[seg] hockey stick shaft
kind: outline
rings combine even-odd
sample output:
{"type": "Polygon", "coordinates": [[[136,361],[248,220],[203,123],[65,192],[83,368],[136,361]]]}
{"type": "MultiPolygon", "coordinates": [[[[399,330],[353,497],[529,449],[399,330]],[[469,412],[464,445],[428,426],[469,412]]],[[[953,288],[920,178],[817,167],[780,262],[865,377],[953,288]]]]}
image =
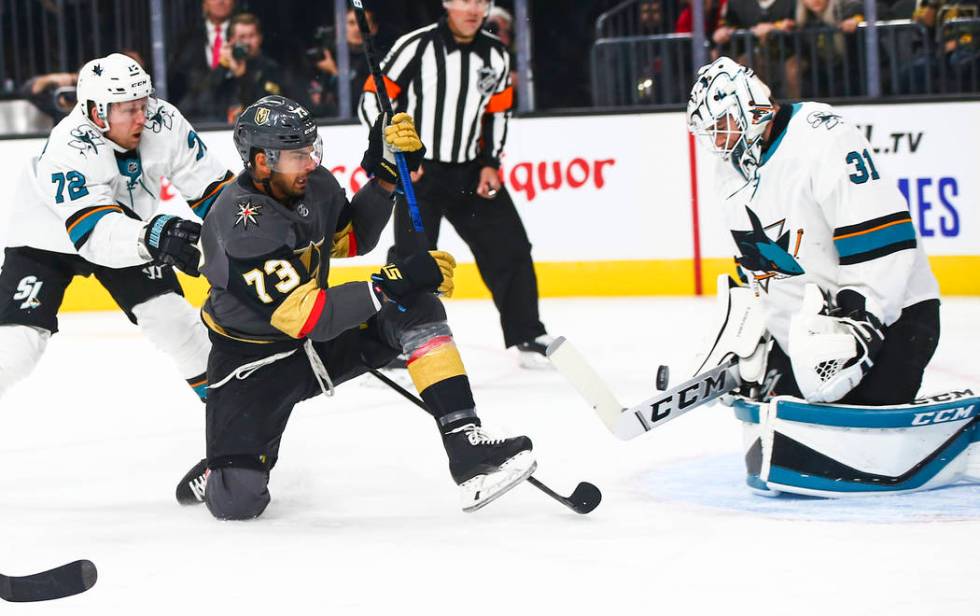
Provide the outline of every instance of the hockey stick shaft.
{"type": "Polygon", "coordinates": [[[0,599],[11,602],[33,602],[59,599],[84,592],[91,588],[97,582],[97,569],[92,561],[80,560],[49,570],[26,576],[12,576],[0,575],[0,599]]]}
{"type": "Polygon", "coordinates": [[[616,398],[606,383],[592,367],[582,354],[564,338],[560,336],[548,347],[547,354],[552,363],[571,383],[580,394],[593,408],[606,427],[620,439],[629,440],[715,399],[737,388],[740,384],[736,360],[727,360],[710,370],[706,371],[671,389],[626,409],[616,398]]]}
{"type": "MultiPolygon", "coordinates": [[[[586,482],[580,483],[569,497],[561,496],[539,480],[531,476],[526,480],[532,485],[550,497],[577,512],[583,514],[592,511],[599,503],[601,499],[601,494],[595,486],[586,482]]],[[[400,385],[374,368],[369,368],[370,373],[395,391],[427,413],[431,413],[424,401],[413,395],[400,385]]]]}
{"type": "MultiPolygon", "coordinates": [[[[392,103],[388,94],[384,79],[381,73],[380,66],[376,60],[373,38],[367,20],[362,0],[352,0],[358,27],[363,39],[367,64],[375,86],[377,100],[382,112],[390,118],[394,115],[392,103]]],[[[426,249],[429,245],[425,237],[425,232],[407,163],[404,154],[396,151],[394,154],[399,176],[399,182],[402,187],[414,231],[421,236],[421,242],[426,249]]]]}

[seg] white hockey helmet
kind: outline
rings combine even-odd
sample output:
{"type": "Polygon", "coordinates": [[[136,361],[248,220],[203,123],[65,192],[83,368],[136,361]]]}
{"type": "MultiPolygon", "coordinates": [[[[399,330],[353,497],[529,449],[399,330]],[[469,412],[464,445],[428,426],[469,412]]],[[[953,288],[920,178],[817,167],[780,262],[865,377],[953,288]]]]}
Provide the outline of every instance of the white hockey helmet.
{"type": "Polygon", "coordinates": [[[690,132],[697,136],[704,146],[731,163],[736,170],[747,180],[752,179],[760,161],[763,134],[774,113],[774,106],[770,99],[770,89],[749,69],[724,56],[699,69],[696,80],[691,92],[687,110],[688,127],[690,132]]]}
{"type": "Polygon", "coordinates": [[[84,115],[88,116],[89,101],[95,105],[98,117],[104,121],[105,128],[100,129],[103,133],[109,130],[108,112],[110,104],[131,101],[150,96],[153,91],[151,78],[134,59],[119,53],[114,53],[102,58],[97,58],[86,63],[79,72],[77,87],[77,99],[84,115]]]}

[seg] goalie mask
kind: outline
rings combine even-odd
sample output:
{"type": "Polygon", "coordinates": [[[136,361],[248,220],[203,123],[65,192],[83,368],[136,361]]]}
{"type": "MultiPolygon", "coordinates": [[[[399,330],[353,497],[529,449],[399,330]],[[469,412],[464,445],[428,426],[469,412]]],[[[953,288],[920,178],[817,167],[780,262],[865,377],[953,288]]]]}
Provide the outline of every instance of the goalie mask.
{"type": "Polygon", "coordinates": [[[770,90],[751,70],[726,57],[720,57],[714,62],[699,69],[696,81],[690,95],[687,111],[688,128],[701,142],[703,146],[731,163],[735,170],[747,181],[753,179],[761,157],[762,137],[775,112],[770,99],[770,90]]]}
{"type": "Polygon", "coordinates": [[[252,157],[254,149],[263,151],[272,170],[277,172],[292,173],[308,165],[310,159],[318,166],[322,159],[322,142],[317,132],[317,125],[308,111],[300,104],[284,96],[273,95],[264,97],[246,108],[239,117],[234,128],[233,139],[237,150],[247,169],[252,169],[252,157]]]}
{"type": "Polygon", "coordinates": [[[89,102],[95,107],[97,115],[104,123],[104,127],[97,127],[103,134],[109,130],[109,104],[133,101],[151,96],[153,91],[151,78],[134,59],[119,53],[114,53],[102,58],[97,58],[86,63],[79,71],[77,85],[77,94],[78,104],[84,116],[88,117],[89,102]]]}

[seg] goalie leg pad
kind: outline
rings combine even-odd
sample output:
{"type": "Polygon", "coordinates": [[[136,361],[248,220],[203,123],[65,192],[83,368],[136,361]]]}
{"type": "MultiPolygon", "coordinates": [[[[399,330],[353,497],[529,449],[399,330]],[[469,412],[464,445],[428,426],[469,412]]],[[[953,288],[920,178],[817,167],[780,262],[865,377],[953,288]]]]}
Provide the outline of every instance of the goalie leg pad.
{"type": "Polygon", "coordinates": [[[903,405],[868,407],[806,403],[796,398],[778,397],[767,403],[737,401],[734,413],[743,423],[748,485],[756,491],[785,492],[831,498],[872,494],[909,492],[930,489],[965,480],[980,481],[980,399],[968,388],[903,405]]]}

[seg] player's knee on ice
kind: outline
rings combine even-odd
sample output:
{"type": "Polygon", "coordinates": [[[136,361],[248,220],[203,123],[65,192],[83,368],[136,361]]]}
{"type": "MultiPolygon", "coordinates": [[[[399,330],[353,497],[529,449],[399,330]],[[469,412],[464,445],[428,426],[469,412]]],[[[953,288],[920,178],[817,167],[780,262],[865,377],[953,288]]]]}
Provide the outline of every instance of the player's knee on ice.
{"type": "Polygon", "coordinates": [[[226,520],[243,520],[257,518],[263,513],[271,499],[268,489],[268,472],[259,469],[236,467],[222,467],[210,471],[207,481],[205,501],[209,510],[215,518],[226,520]]]}

